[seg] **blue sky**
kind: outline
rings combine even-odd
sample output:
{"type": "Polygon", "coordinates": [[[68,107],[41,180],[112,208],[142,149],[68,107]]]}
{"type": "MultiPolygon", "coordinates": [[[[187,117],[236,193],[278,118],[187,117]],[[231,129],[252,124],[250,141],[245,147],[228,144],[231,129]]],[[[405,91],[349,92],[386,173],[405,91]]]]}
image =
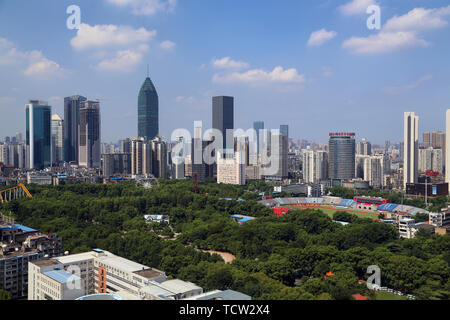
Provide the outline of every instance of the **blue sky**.
{"type": "Polygon", "coordinates": [[[420,116],[419,131],[444,130],[444,112],[450,105],[450,2],[440,0],[319,0],[315,1],[297,0],[245,0],[69,0],[0,0],[0,137],[14,135],[16,131],[24,132],[25,116],[24,108],[29,99],[48,100],[54,112],[63,116],[63,97],[75,94],[101,100],[103,142],[137,135],[137,96],[150,64],[150,75],[159,93],[161,134],[169,138],[174,129],[185,128],[193,131],[193,120],[203,120],[205,128],[211,126],[211,97],[215,95],[231,95],[235,97],[235,127],[249,129],[255,120],[264,120],[267,128],[278,128],[280,124],[289,124],[291,137],[327,142],[328,132],[341,131],[357,132],[357,139],[365,137],[374,143],[382,143],[386,140],[397,141],[402,139],[403,111],[414,111],[420,116]],[[381,7],[381,30],[368,30],[366,8],[373,3],[381,7]],[[81,30],[68,30],[66,8],[73,3],[81,8],[81,30]]]}

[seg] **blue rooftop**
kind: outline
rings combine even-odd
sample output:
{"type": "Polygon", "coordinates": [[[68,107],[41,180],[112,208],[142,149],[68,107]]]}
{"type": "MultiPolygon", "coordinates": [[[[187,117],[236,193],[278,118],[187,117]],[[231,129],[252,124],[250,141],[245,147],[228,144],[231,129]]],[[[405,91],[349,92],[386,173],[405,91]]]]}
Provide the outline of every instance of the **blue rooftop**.
{"type": "Polygon", "coordinates": [[[26,232],[36,232],[38,231],[32,228],[28,227],[18,224],[14,224],[15,227],[22,230],[26,232]]]}
{"type": "Polygon", "coordinates": [[[63,270],[54,270],[52,271],[44,272],[44,274],[52,279],[61,283],[66,283],[70,281],[82,280],[81,279],[81,278],[73,274],[67,272],[63,270]]]}

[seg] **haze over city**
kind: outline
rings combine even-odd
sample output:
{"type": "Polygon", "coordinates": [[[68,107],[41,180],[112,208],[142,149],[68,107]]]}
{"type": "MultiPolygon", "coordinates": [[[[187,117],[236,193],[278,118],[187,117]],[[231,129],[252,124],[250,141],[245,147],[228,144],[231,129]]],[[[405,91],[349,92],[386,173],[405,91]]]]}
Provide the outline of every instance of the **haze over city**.
{"type": "Polygon", "coordinates": [[[244,2],[220,1],[130,1],[102,0],[90,1],[26,2],[12,1],[0,1],[0,96],[0,137],[9,136],[25,129],[25,105],[30,98],[49,101],[53,112],[63,116],[63,97],[78,94],[101,101],[102,141],[114,141],[137,135],[137,96],[141,85],[147,74],[147,63],[160,100],[160,134],[169,138],[175,128],[193,129],[193,120],[203,120],[205,128],[211,126],[211,96],[226,95],[235,96],[235,127],[249,129],[255,120],[264,120],[267,128],[278,128],[280,123],[290,124],[290,137],[326,142],[330,131],[350,131],[381,145],[385,140],[402,141],[403,111],[413,111],[420,116],[420,131],[444,130],[444,112],[450,105],[449,63],[450,49],[450,7],[447,1],[429,0],[424,7],[423,1],[286,1],[280,6],[279,1],[244,2]],[[368,30],[366,22],[369,16],[365,11],[369,4],[378,4],[381,8],[381,30],[368,30]],[[66,27],[67,7],[74,3],[81,8],[81,29],[71,31],[66,27]]]}

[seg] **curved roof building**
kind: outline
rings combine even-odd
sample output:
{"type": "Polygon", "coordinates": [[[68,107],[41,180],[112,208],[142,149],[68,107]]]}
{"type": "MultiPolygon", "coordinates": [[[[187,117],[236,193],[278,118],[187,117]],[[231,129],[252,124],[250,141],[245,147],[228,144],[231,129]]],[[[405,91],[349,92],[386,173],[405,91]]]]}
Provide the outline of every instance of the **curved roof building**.
{"type": "Polygon", "coordinates": [[[147,77],[144,82],[140,90],[138,98],[138,136],[143,137],[147,140],[151,140],[158,135],[159,131],[159,101],[157,92],[154,85],[149,77],[147,77]]]}

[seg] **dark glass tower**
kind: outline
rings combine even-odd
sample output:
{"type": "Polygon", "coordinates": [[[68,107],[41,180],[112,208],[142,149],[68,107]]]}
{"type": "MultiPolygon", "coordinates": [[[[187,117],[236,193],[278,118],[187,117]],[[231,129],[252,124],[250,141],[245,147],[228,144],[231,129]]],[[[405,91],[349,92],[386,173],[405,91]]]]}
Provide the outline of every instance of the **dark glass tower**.
{"type": "Polygon", "coordinates": [[[329,148],[329,175],[330,179],[342,180],[351,179],[355,178],[355,153],[356,149],[355,144],[355,133],[330,133],[329,148]]]}
{"type": "Polygon", "coordinates": [[[233,135],[232,131],[228,132],[229,137],[227,137],[227,130],[234,130],[234,98],[225,96],[219,96],[217,97],[213,97],[213,102],[212,123],[213,129],[216,129],[222,132],[223,138],[223,148],[227,148],[232,149],[234,144],[233,135]]]}
{"type": "Polygon", "coordinates": [[[28,157],[27,161],[28,163],[28,167],[33,169],[42,170],[50,166],[51,164],[51,107],[43,102],[33,100],[28,104],[26,106],[26,141],[28,157]]]}
{"type": "Polygon", "coordinates": [[[79,158],[78,165],[90,168],[100,168],[101,162],[101,131],[100,108],[99,102],[95,101],[87,101],[82,103],[80,108],[79,125],[79,145],[78,150],[79,158]]]}
{"type": "Polygon", "coordinates": [[[255,121],[253,125],[253,127],[256,132],[256,136],[257,142],[256,140],[257,148],[257,152],[258,156],[260,154],[260,150],[262,143],[260,143],[262,136],[260,139],[260,134],[263,133],[259,131],[264,130],[264,121],[255,121]]]}
{"type": "Polygon", "coordinates": [[[138,98],[138,136],[146,139],[147,140],[151,140],[156,137],[159,133],[159,101],[157,92],[154,85],[149,77],[147,77],[144,82],[140,90],[138,98]]]}
{"type": "Polygon", "coordinates": [[[87,98],[79,95],[64,98],[64,116],[63,135],[64,157],[64,161],[71,162],[78,162],[78,141],[79,111],[80,107],[83,102],[87,101],[87,98]]]}

